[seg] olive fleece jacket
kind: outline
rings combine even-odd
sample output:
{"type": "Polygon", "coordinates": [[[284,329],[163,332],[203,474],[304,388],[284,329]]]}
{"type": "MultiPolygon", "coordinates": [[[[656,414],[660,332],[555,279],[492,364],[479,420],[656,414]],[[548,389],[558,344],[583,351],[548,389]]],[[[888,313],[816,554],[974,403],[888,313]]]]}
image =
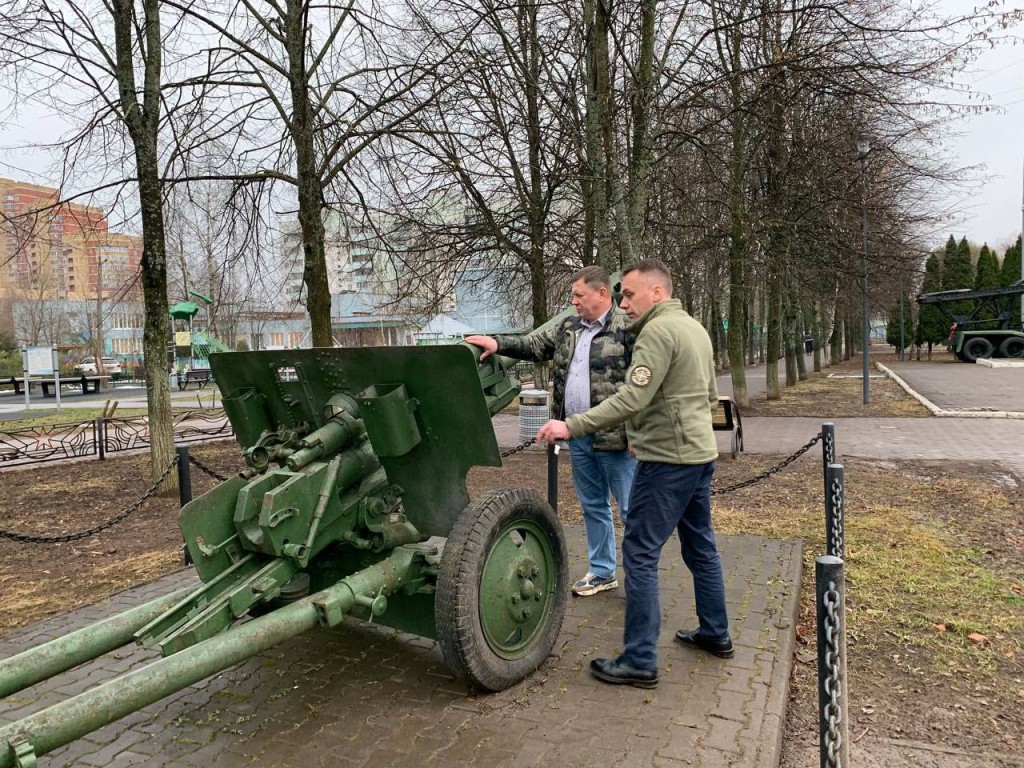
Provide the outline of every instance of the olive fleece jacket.
{"type": "Polygon", "coordinates": [[[704,327],[684,310],[679,300],[671,299],[656,303],[625,329],[637,335],[631,365],[624,384],[616,393],[584,413],[571,416],[565,421],[573,437],[594,433],[625,421],[630,446],[638,460],[674,464],[706,464],[719,456],[711,418],[718,403],[712,344],[704,327]]]}

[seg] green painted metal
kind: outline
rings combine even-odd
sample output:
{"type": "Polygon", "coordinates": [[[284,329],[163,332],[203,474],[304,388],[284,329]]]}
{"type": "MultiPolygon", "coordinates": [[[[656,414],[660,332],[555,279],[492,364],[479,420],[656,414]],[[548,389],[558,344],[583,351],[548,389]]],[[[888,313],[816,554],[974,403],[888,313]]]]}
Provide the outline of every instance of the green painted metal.
{"type": "MultiPolygon", "coordinates": [[[[410,522],[424,535],[444,536],[468,501],[464,477],[472,466],[500,466],[500,459],[475,354],[464,344],[445,347],[397,347],[239,352],[212,355],[209,362],[224,398],[224,407],[234,426],[249,419],[271,432],[322,427],[328,419],[328,402],[338,394],[363,401],[352,417],[364,419],[362,410],[368,400],[404,386],[405,415],[397,407],[377,420],[365,418],[365,427],[371,445],[393,454],[393,442],[404,427],[393,420],[403,418],[406,429],[414,421],[420,440],[402,455],[378,455],[389,482],[403,488],[402,503],[410,522]]],[[[253,425],[236,432],[244,450],[260,440],[253,425]]],[[[513,388],[502,393],[510,403],[518,390],[513,388]]]]}
{"type": "Polygon", "coordinates": [[[183,301],[175,304],[169,308],[169,313],[173,319],[188,320],[195,316],[199,312],[199,307],[194,302],[188,301],[183,301]]]}
{"type": "MultiPolygon", "coordinates": [[[[441,543],[469,503],[465,476],[472,466],[499,466],[501,461],[490,418],[517,396],[520,384],[506,374],[508,361],[496,355],[480,362],[478,348],[460,344],[450,346],[238,352],[211,355],[210,364],[248,468],[185,506],[179,515],[182,534],[203,585],[162,599],[0,664],[0,696],[18,690],[124,644],[132,634],[141,646],[160,649],[165,659],[0,729],[0,766],[25,765],[51,750],[314,626],[334,626],[347,615],[436,638],[435,604],[441,543]]],[[[487,642],[502,659],[519,660],[549,619],[559,573],[552,545],[528,519],[500,533],[481,576],[481,616],[487,642]]]]}
{"type": "Polygon", "coordinates": [[[480,618],[486,641],[496,654],[507,659],[516,659],[528,652],[534,639],[548,621],[556,582],[557,565],[551,544],[534,522],[525,520],[511,523],[498,534],[484,566],[480,581],[480,618]]]}
{"type": "Polygon", "coordinates": [[[415,546],[396,549],[385,561],[345,579],[328,589],[277,610],[196,645],[187,653],[173,655],[57,704],[0,729],[0,768],[15,768],[14,743],[28,743],[38,756],[49,752],[183,688],[266,650],[291,637],[319,626],[335,626],[359,600],[372,599],[416,582],[420,552],[415,546]]]}
{"type": "Polygon", "coordinates": [[[190,587],[164,596],[41,645],[0,661],[0,698],[5,697],[127,644],[137,630],[165,612],[193,592],[190,587]]]}

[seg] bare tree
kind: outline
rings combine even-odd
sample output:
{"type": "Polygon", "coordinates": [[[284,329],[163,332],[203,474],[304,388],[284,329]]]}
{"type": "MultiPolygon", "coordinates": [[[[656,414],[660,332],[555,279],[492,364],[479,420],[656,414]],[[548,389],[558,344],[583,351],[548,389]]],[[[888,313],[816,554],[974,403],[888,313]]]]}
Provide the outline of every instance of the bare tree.
{"type": "MultiPolygon", "coordinates": [[[[18,95],[43,101],[66,115],[83,115],[77,130],[63,143],[63,163],[81,173],[102,174],[104,164],[115,170],[123,163],[133,170],[126,178],[118,173],[108,184],[135,192],[144,243],[140,277],[146,310],[143,342],[151,439],[151,472],[156,480],[175,457],[165,356],[170,323],[167,312],[167,265],[163,216],[161,130],[164,107],[162,91],[165,61],[170,41],[178,31],[174,23],[165,28],[160,15],[165,4],[157,0],[116,0],[106,3],[77,0],[12,0],[3,3],[0,19],[0,53],[8,87],[18,95]]],[[[178,483],[173,472],[164,483],[164,490],[171,493],[178,483]]]]}

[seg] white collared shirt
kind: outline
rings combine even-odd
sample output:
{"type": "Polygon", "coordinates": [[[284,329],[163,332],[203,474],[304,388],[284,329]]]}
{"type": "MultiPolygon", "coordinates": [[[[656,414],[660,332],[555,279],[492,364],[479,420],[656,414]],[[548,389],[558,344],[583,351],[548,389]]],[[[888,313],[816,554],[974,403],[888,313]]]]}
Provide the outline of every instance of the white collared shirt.
{"type": "Polygon", "coordinates": [[[564,401],[565,417],[587,411],[591,407],[590,374],[590,354],[591,344],[597,333],[603,329],[611,308],[594,321],[580,319],[581,327],[576,333],[577,337],[573,356],[567,370],[564,401]]]}

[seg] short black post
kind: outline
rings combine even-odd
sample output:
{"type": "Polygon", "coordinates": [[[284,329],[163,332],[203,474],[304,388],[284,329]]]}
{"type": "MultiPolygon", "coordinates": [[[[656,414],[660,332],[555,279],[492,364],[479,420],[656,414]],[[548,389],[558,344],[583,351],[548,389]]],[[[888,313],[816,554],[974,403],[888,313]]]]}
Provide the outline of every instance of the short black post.
{"type": "Polygon", "coordinates": [[[819,717],[819,751],[821,768],[845,768],[849,767],[848,708],[844,603],[845,591],[842,559],[826,555],[816,559],[816,605],[819,717]]]}
{"type": "Polygon", "coordinates": [[[187,445],[176,446],[178,481],[179,479],[179,494],[180,506],[183,507],[192,500],[192,493],[190,469],[189,454],[189,449],[187,445]]]}
{"type": "Polygon", "coordinates": [[[845,481],[844,466],[837,464],[829,464],[826,468],[826,493],[825,500],[826,522],[826,540],[827,554],[845,560],[845,525],[844,521],[845,505],[845,481]]]}
{"type": "MultiPolygon", "coordinates": [[[[179,497],[180,507],[183,507],[192,500],[192,492],[189,453],[189,449],[187,445],[181,445],[176,447],[178,482],[179,480],[179,497]]],[[[185,566],[193,563],[187,544],[183,544],[183,558],[185,566]]]]}
{"type": "Polygon", "coordinates": [[[558,458],[559,448],[557,444],[548,445],[547,468],[547,485],[548,503],[556,514],[558,510],[558,458]]]}
{"type": "Polygon", "coordinates": [[[829,487],[827,477],[827,469],[830,464],[836,464],[835,424],[831,422],[824,422],[821,427],[822,445],[823,473],[825,477],[825,495],[828,496],[829,487]]]}
{"type": "Polygon", "coordinates": [[[99,459],[104,461],[106,450],[105,419],[100,417],[95,420],[95,429],[99,459]]]}

